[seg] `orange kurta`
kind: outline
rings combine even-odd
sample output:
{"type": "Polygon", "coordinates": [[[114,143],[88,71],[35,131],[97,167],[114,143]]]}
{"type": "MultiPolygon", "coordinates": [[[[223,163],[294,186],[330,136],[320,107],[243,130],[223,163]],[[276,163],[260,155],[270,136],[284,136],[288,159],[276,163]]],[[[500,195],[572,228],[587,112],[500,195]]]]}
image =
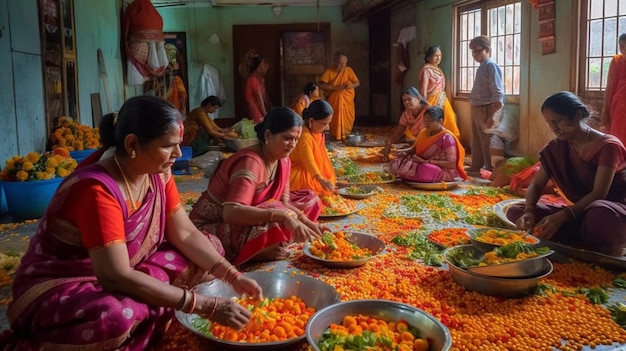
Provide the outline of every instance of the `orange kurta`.
{"type": "Polygon", "coordinates": [[[330,194],[330,192],[324,189],[321,185],[314,177],[318,174],[335,184],[336,180],[336,176],[325,146],[325,137],[323,133],[315,134],[312,133],[305,127],[301,136],[295,148],[290,155],[292,165],[290,177],[290,190],[293,191],[303,189],[311,189],[318,194],[330,194]]]}
{"type": "MultiPolygon", "coordinates": [[[[354,103],[355,91],[354,87],[349,89],[335,90],[328,92],[327,99],[328,103],[332,106],[334,112],[332,120],[330,124],[330,134],[338,140],[344,140],[352,130],[355,118],[355,107],[354,103]]],[[[323,83],[336,87],[348,84],[353,84],[359,81],[355,73],[350,67],[346,67],[339,71],[334,67],[326,69],[320,80],[323,83]]]]}

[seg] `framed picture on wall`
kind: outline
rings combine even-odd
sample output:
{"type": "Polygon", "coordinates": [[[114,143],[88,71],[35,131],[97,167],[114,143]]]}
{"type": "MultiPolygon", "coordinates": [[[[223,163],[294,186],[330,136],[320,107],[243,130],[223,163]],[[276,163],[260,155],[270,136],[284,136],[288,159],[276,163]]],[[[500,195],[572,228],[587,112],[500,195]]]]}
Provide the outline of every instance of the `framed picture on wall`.
{"type": "Polygon", "coordinates": [[[538,5],[538,14],[539,20],[540,22],[546,20],[553,19],[551,20],[555,19],[555,5],[554,1],[549,1],[551,2],[546,2],[538,5]]]}
{"type": "Polygon", "coordinates": [[[542,21],[539,22],[539,37],[542,38],[553,36],[555,35],[555,30],[554,23],[555,25],[555,20],[551,19],[550,20],[546,20],[542,21]]]}

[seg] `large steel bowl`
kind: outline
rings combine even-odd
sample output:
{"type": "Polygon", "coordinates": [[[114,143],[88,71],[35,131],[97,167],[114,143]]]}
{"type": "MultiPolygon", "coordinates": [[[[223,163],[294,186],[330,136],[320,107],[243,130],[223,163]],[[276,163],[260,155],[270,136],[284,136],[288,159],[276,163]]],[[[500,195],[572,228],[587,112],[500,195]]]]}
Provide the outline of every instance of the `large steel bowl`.
{"type": "MultiPolygon", "coordinates": [[[[264,297],[273,298],[277,297],[286,298],[294,295],[302,299],[306,305],[319,310],[340,301],[339,295],[333,287],[315,278],[308,276],[274,272],[247,272],[246,276],[257,281],[263,290],[264,297]]],[[[287,340],[275,342],[257,343],[245,343],[228,341],[204,334],[192,326],[195,319],[202,318],[195,314],[189,314],[176,310],[176,317],[180,323],[194,333],[207,339],[216,345],[232,349],[261,350],[278,349],[304,341],[305,335],[287,340]]],[[[213,281],[196,286],[195,290],[198,294],[227,298],[240,297],[230,285],[220,280],[213,281]]]]}
{"type": "MultiPolygon", "coordinates": [[[[465,267],[465,269],[471,272],[494,277],[507,278],[516,278],[533,277],[539,274],[545,270],[545,262],[548,256],[552,255],[555,251],[551,250],[549,252],[535,257],[507,263],[481,266],[475,266],[465,267]]],[[[461,245],[449,249],[448,253],[453,252],[450,250],[459,250],[469,257],[479,258],[484,253],[472,245],[461,245]]]]}
{"type": "Polygon", "coordinates": [[[374,254],[373,255],[365,258],[343,261],[332,260],[324,259],[313,254],[310,249],[310,243],[306,244],[303,249],[304,254],[319,263],[327,267],[336,268],[352,268],[362,266],[385,250],[386,246],[383,241],[372,235],[363,233],[347,232],[346,235],[346,240],[363,249],[367,249],[374,254]]]}
{"type": "Polygon", "coordinates": [[[239,150],[259,143],[259,140],[256,138],[242,139],[238,139],[224,138],[223,141],[227,148],[228,148],[232,151],[237,151],[239,150]]]}
{"type": "Polygon", "coordinates": [[[481,251],[486,252],[491,251],[496,248],[505,245],[500,245],[486,242],[481,239],[481,235],[490,230],[494,230],[498,231],[506,242],[510,243],[514,242],[510,238],[513,234],[518,235],[522,235],[524,238],[524,242],[532,245],[536,245],[540,243],[539,238],[529,234],[524,233],[518,230],[513,230],[498,228],[494,228],[487,227],[483,228],[475,228],[467,230],[467,235],[474,246],[481,251]]]}
{"type": "Polygon", "coordinates": [[[424,311],[409,305],[392,301],[384,300],[355,300],[336,304],[326,307],[319,311],[310,318],[306,328],[306,337],[309,344],[315,351],[319,351],[318,342],[321,337],[322,333],[326,331],[332,323],[341,324],[344,316],[362,314],[384,319],[387,321],[396,321],[403,320],[413,327],[419,330],[422,337],[428,340],[430,346],[429,351],[449,350],[452,344],[451,336],[449,330],[437,319],[424,311]]]}
{"type": "MultiPolygon", "coordinates": [[[[510,297],[519,297],[530,293],[538,284],[541,279],[549,275],[553,269],[552,263],[546,259],[542,261],[543,267],[541,271],[536,275],[531,277],[515,278],[507,278],[495,277],[472,272],[458,266],[452,261],[447,258],[450,251],[461,247],[457,246],[444,251],[443,255],[448,263],[448,269],[454,281],[468,290],[491,296],[510,297]]],[[[472,245],[462,245],[466,247],[472,245]]]]}

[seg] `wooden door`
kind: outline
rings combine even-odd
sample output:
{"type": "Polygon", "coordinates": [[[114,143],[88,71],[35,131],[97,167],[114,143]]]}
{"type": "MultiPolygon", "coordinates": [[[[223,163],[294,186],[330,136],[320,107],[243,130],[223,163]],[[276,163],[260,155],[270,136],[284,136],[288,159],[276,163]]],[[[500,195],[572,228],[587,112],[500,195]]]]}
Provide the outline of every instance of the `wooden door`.
{"type": "Polygon", "coordinates": [[[390,10],[386,9],[369,20],[370,65],[370,112],[369,116],[358,117],[357,122],[364,125],[389,125],[391,118],[390,113],[392,99],[390,95],[391,89],[391,54],[390,31],[390,10]]]}
{"type": "MultiPolygon", "coordinates": [[[[305,84],[317,79],[329,61],[330,57],[329,49],[330,45],[330,27],[328,23],[318,24],[305,24],[255,25],[233,25],[233,52],[234,56],[233,69],[235,73],[235,122],[246,116],[244,91],[246,76],[239,73],[239,66],[248,51],[255,50],[266,59],[270,66],[265,78],[266,89],[273,106],[288,106],[296,95],[300,94],[305,84]],[[318,28],[323,34],[323,47],[324,53],[315,57],[323,57],[323,62],[315,61],[314,65],[294,60],[295,55],[291,54],[287,56],[289,60],[285,61],[284,37],[289,35],[284,33],[317,32],[318,28]]],[[[319,36],[314,35],[318,40],[319,36]]],[[[319,43],[315,47],[319,48],[319,43]]]]}
{"type": "Polygon", "coordinates": [[[278,27],[274,25],[237,25],[233,27],[233,45],[234,53],[233,72],[235,72],[235,119],[238,120],[244,117],[248,118],[245,102],[245,88],[246,76],[239,72],[239,66],[249,50],[254,50],[264,58],[269,64],[269,69],[266,74],[265,81],[266,90],[268,94],[273,106],[278,106],[281,104],[280,61],[280,31],[278,27]]]}

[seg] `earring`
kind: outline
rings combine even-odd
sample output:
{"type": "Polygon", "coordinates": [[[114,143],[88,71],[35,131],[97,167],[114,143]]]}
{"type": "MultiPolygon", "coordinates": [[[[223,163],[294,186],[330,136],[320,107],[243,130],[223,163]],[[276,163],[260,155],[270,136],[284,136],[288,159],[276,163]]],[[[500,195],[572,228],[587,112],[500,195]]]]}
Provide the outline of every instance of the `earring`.
{"type": "Polygon", "coordinates": [[[136,158],[136,154],[135,150],[131,150],[131,157],[132,159],[136,158]]]}

